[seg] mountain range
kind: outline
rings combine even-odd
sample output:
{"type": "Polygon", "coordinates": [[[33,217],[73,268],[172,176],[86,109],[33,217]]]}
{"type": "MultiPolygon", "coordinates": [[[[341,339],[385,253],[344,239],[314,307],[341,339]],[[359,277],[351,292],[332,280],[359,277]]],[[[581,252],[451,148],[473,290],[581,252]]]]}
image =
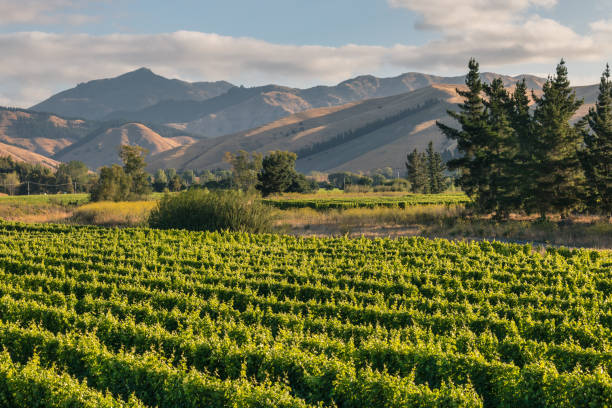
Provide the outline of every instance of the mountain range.
{"type": "MultiPolygon", "coordinates": [[[[29,109],[0,109],[0,142],[44,156],[53,161],[82,160],[92,169],[118,161],[117,149],[120,144],[138,144],[150,150],[149,169],[173,167],[179,169],[195,168],[201,169],[227,166],[221,159],[226,151],[244,150],[265,152],[276,149],[289,150],[299,153],[298,169],[305,171],[367,170],[380,167],[401,167],[408,151],[416,147],[422,150],[431,139],[437,150],[453,155],[455,145],[443,137],[435,125],[435,120],[448,121],[447,109],[453,109],[461,99],[455,91],[464,84],[465,76],[445,77],[416,73],[408,73],[392,78],[361,76],[344,81],[334,86],[320,86],[302,89],[271,85],[248,88],[233,85],[225,81],[192,83],[160,77],[144,67],[114,78],[90,81],[55,95],[29,109]]],[[[494,77],[501,77],[507,87],[512,88],[516,82],[524,79],[528,87],[539,93],[546,79],[530,75],[512,77],[483,72],[482,79],[489,83],[494,77]]],[[[584,114],[597,97],[597,86],[575,87],[577,95],[587,103],[580,113],[584,114]]]]}

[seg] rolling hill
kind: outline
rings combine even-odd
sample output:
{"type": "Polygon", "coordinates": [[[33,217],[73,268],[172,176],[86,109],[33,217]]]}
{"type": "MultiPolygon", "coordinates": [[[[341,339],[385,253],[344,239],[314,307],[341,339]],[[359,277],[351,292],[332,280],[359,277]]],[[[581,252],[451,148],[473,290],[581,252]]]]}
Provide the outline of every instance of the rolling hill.
{"type": "MultiPolygon", "coordinates": [[[[162,153],[151,159],[149,169],[173,167],[179,169],[209,169],[228,166],[223,161],[224,152],[241,150],[267,152],[273,150],[288,150],[298,153],[297,168],[301,171],[357,171],[385,167],[403,169],[406,153],[415,148],[423,151],[430,140],[434,142],[435,149],[448,155],[454,155],[455,143],[445,138],[435,125],[436,120],[451,124],[447,109],[455,110],[461,99],[456,91],[457,85],[435,84],[408,93],[350,103],[334,107],[316,108],[290,115],[259,127],[212,139],[205,139],[190,145],[182,146],[162,153]]],[[[577,90],[578,94],[586,98],[587,106],[593,102],[597,94],[595,85],[577,90]]]]}
{"type": "MultiPolygon", "coordinates": [[[[129,105],[138,109],[132,111],[120,110],[128,104],[124,100],[107,102],[108,113],[101,122],[83,119],[64,119],[60,116],[24,110],[0,110],[0,141],[63,161],[82,160],[92,169],[118,162],[117,149],[121,143],[138,144],[150,150],[150,169],[173,167],[179,169],[224,167],[223,156],[226,151],[244,150],[265,152],[278,149],[295,151],[300,156],[296,167],[303,171],[367,170],[380,167],[402,168],[406,152],[415,148],[423,149],[430,140],[434,141],[436,149],[450,155],[454,154],[454,143],[444,138],[435,125],[436,120],[448,121],[447,109],[455,109],[460,99],[455,90],[464,82],[464,77],[442,77],[416,73],[408,73],[392,78],[362,76],[345,81],[335,86],[319,86],[307,89],[290,88],[274,85],[250,88],[231,86],[218,95],[198,93],[196,84],[166,79],[144,68],[113,79],[93,81],[59,94],[35,107],[45,107],[47,102],[56,101],[60,107],[68,107],[59,96],[74,95],[77,89],[83,94],[91,93],[91,101],[105,101],[111,94],[119,98],[131,89],[136,89],[135,94],[125,98],[141,101],[129,105]],[[160,88],[146,91],[156,96],[142,103],[144,84],[160,84],[160,88]],[[182,100],[154,98],[170,98],[173,93],[160,94],[164,87],[180,89],[182,100]]],[[[529,87],[540,93],[544,79],[528,75],[514,77],[485,73],[481,75],[487,83],[499,75],[510,90],[517,81],[524,79],[529,87]]],[[[584,114],[597,96],[597,86],[576,87],[578,97],[584,97],[587,103],[580,113],[584,114]]]]}
{"type": "Polygon", "coordinates": [[[31,152],[47,156],[51,156],[83,137],[93,130],[98,125],[89,121],[78,119],[66,119],[53,114],[36,112],[31,110],[7,108],[0,108],[0,142],[22,148],[31,152]]]}
{"type": "MultiPolygon", "coordinates": [[[[237,132],[259,126],[292,114],[315,108],[337,106],[361,100],[391,96],[412,91],[435,84],[444,84],[459,85],[464,83],[465,76],[443,77],[417,73],[407,73],[393,78],[379,78],[370,75],[357,77],[343,82],[335,86],[321,86],[305,89],[301,89],[272,85],[250,88],[236,87],[221,95],[204,101],[185,100],[181,101],[166,100],[139,110],[113,112],[106,118],[119,118],[152,123],[161,123],[211,138],[237,132]]],[[[524,78],[530,88],[540,89],[545,80],[534,76],[522,75],[517,77],[501,76],[508,87],[524,78]]],[[[498,75],[491,73],[482,73],[483,80],[489,82],[498,75]]]]}
{"type": "Polygon", "coordinates": [[[32,110],[56,113],[61,116],[78,117],[89,119],[101,119],[113,112],[118,110],[135,109],[141,109],[164,100],[188,100],[201,101],[224,93],[234,85],[224,81],[214,82],[201,82],[191,83],[174,79],[168,79],[155,74],[147,68],[141,68],[114,78],[95,80],[80,84],[73,88],[59,93],[38,104],[31,107],[32,110]]]}
{"type": "Polygon", "coordinates": [[[118,147],[124,144],[137,145],[148,149],[150,156],[154,156],[162,152],[179,147],[184,143],[192,143],[196,140],[187,137],[183,138],[176,138],[164,137],[150,128],[140,123],[127,123],[114,127],[103,128],[98,132],[94,132],[86,138],[69,146],[56,154],[55,158],[60,161],[66,162],[74,160],[79,160],[83,162],[91,169],[97,169],[102,166],[120,162],[118,155],[118,147]]]}
{"type": "Polygon", "coordinates": [[[0,142],[0,157],[10,157],[16,161],[25,162],[32,164],[39,164],[43,166],[51,169],[55,169],[59,166],[60,162],[43,155],[12,145],[5,144],[0,142]]]}

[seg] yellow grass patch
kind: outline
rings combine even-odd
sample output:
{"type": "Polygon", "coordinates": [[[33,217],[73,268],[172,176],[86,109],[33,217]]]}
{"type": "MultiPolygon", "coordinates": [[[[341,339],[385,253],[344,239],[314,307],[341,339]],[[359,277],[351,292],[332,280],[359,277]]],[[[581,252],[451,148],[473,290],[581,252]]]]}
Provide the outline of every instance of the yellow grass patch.
{"type": "Polygon", "coordinates": [[[157,201],[135,201],[133,202],[98,202],[86,204],[76,209],[73,213],[72,221],[78,223],[109,226],[133,226],[144,225],[152,209],[157,205],[157,201]]]}

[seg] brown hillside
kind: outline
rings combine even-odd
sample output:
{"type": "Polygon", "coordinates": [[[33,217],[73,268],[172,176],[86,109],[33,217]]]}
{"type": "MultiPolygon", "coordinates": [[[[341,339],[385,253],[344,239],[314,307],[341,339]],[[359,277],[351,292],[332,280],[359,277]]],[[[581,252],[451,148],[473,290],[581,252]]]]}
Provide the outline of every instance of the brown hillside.
{"type": "Polygon", "coordinates": [[[48,168],[55,169],[59,166],[60,162],[36,153],[24,149],[19,147],[6,144],[0,142],[0,157],[4,157],[8,156],[12,158],[17,161],[26,162],[32,164],[39,164],[43,166],[48,168]]]}
{"type": "MultiPolygon", "coordinates": [[[[174,167],[178,169],[227,167],[222,158],[225,152],[241,150],[265,152],[278,149],[294,151],[302,154],[297,163],[298,169],[305,172],[313,171],[366,170],[388,166],[403,170],[406,153],[415,148],[423,150],[431,139],[437,151],[452,153],[456,143],[445,138],[435,125],[436,121],[452,124],[446,110],[456,110],[461,98],[456,92],[457,84],[436,84],[405,94],[356,102],[334,107],[312,109],[294,114],[253,129],[195,143],[164,152],[151,159],[150,169],[174,167]],[[377,127],[366,134],[305,154],[308,149],[336,139],[338,135],[356,130],[404,111],[422,107],[387,125],[377,127]]],[[[589,103],[595,93],[586,89],[581,91],[589,103]]]]}
{"type": "Polygon", "coordinates": [[[22,110],[13,110],[0,108],[0,142],[19,147],[46,156],[51,156],[68,146],[88,133],[93,125],[82,120],[65,119],[54,115],[22,110]]]}
{"type": "Polygon", "coordinates": [[[119,146],[127,144],[140,146],[149,150],[149,155],[152,156],[160,153],[180,146],[179,142],[170,138],[165,138],[144,125],[139,123],[130,123],[117,127],[109,128],[102,132],[72,148],[58,154],[58,159],[67,162],[73,160],[80,160],[93,169],[113,163],[119,163],[118,152],[119,146]]]}
{"type": "MultiPolygon", "coordinates": [[[[265,152],[276,149],[297,151],[331,139],[348,130],[354,130],[381,119],[390,117],[408,109],[414,109],[426,104],[433,104],[427,108],[418,111],[395,123],[383,127],[372,137],[368,135],[356,139],[330,150],[330,154],[316,154],[298,162],[298,167],[304,170],[327,170],[339,168],[352,161],[356,163],[355,168],[350,164],[351,170],[363,169],[358,158],[371,150],[403,137],[412,139],[411,145],[425,145],[428,141],[420,142],[420,135],[429,132],[431,127],[422,124],[444,117],[446,109],[456,98],[454,87],[438,86],[431,86],[405,94],[357,102],[335,107],[314,109],[294,114],[257,128],[209,140],[200,141],[192,145],[184,146],[163,153],[151,160],[150,169],[163,167],[190,168],[212,168],[224,166],[223,156],[226,151],[244,150],[265,152]]],[[[440,138],[437,147],[441,149],[449,148],[448,144],[440,138]]],[[[391,157],[378,158],[387,162],[391,157]]],[[[383,167],[389,164],[382,164],[377,167],[383,167]]]]}

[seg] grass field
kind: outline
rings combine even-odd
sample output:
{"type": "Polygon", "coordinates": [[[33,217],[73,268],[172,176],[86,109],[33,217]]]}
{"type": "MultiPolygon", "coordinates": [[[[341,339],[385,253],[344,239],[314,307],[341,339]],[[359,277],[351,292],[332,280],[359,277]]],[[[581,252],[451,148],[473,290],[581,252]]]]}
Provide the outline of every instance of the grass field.
{"type": "Polygon", "coordinates": [[[280,209],[312,208],[318,210],[389,207],[390,208],[405,208],[413,206],[434,205],[445,204],[446,205],[466,204],[470,200],[462,193],[434,194],[410,194],[402,193],[398,194],[380,193],[364,193],[362,194],[337,194],[307,195],[303,196],[289,195],[274,198],[264,199],[264,201],[280,209]]]}
{"type": "Polygon", "coordinates": [[[4,406],[36,406],[245,407],[603,407],[612,405],[612,252],[553,249],[535,253],[530,246],[489,243],[458,243],[420,238],[400,239],[301,238],[275,235],[259,235],[1,223],[0,228],[0,345],[0,395],[4,406]]]}
{"type": "Polygon", "coordinates": [[[18,204],[47,204],[70,205],[80,205],[89,202],[89,193],[78,193],[76,194],[62,194],[28,195],[0,196],[0,205],[9,203],[18,204]]]}

